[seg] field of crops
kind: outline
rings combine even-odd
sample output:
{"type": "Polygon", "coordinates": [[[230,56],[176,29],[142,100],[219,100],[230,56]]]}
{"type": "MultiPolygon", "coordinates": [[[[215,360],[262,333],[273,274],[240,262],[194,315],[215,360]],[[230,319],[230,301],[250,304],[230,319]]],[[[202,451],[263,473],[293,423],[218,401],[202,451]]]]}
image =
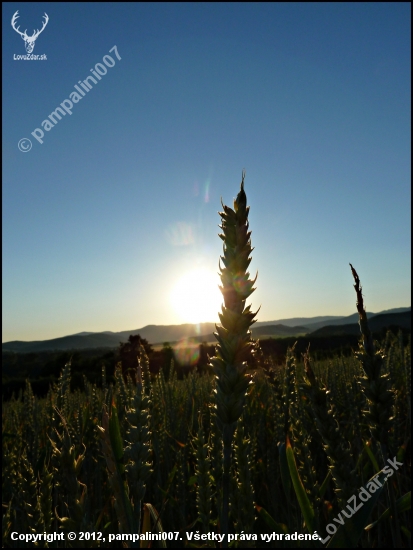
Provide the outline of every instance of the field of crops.
{"type": "Polygon", "coordinates": [[[103,368],[101,385],[93,385],[85,379],[83,391],[70,391],[70,362],[65,367],[57,385],[51,388],[45,400],[35,397],[28,382],[22,395],[3,404],[3,547],[225,547],[402,548],[410,546],[410,378],[410,345],[403,345],[403,338],[389,334],[383,343],[374,342],[368,329],[358,275],[352,267],[361,327],[360,347],[351,358],[337,357],[330,361],[312,362],[310,350],[305,356],[295,357],[294,348],[288,351],[285,365],[277,365],[260,353],[259,345],[252,341],[249,330],[256,315],[244,304],[254,288],[247,271],[251,250],[246,199],[242,186],[232,209],[224,206],[221,237],[224,243],[221,272],[224,301],[217,334],[216,356],[211,359],[210,372],[192,373],[178,381],[172,361],[169,372],[152,377],[143,347],[136,368],[124,377],[120,367],[115,371],[116,385],[107,384],[103,368]],[[248,360],[254,352],[259,368],[248,369],[248,360]]]}

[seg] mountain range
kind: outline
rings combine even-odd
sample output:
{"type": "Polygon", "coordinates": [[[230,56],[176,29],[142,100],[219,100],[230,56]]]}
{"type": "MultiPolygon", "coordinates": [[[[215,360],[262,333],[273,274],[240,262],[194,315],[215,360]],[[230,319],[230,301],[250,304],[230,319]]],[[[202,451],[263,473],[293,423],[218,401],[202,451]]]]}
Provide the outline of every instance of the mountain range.
{"type": "MultiPolygon", "coordinates": [[[[152,344],[173,343],[185,338],[190,338],[200,342],[216,342],[213,333],[215,329],[215,323],[202,323],[198,324],[164,325],[148,325],[139,329],[116,332],[107,331],[98,333],[88,332],[81,332],[76,334],[43,341],[13,341],[2,343],[2,351],[24,353],[44,351],[91,349],[96,348],[117,348],[121,342],[126,342],[130,335],[138,334],[152,344]]],[[[275,337],[297,336],[308,334],[315,336],[329,336],[341,334],[359,334],[358,313],[347,316],[325,316],[294,318],[260,322],[255,323],[252,327],[252,337],[261,339],[275,337]]],[[[372,331],[380,330],[389,326],[396,326],[410,330],[411,326],[411,307],[405,307],[382,311],[376,314],[368,312],[369,325],[372,331]]]]}

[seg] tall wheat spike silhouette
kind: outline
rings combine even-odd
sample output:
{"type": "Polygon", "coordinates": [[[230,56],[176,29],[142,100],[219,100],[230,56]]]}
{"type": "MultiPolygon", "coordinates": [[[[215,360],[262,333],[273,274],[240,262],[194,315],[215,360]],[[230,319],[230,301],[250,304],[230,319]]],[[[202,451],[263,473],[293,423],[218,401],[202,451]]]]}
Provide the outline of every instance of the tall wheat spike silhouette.
{"type": "Polygon", "coordinates": [[[252,379],[246,372],[247,362],[254,350],[254,344],[251,338],[250,326],[255,322],[254,318],[258,312],[252,313],[250,306],[245,305],[247,298],[252,294],[257,276],[251,281],[248,270],[252,252],[248,219],[249,208],[244,188],[245,173],[243,170],[240,190],[234,202],[234,209],[222,204],[223,210],[220,214],[222,221],[220,237],[223,241],[223,255],[219,264],[222,286],[220,287],[224,300],[222,312],[218,314],[222,325],[217,325],[215,336],[218,342],[216,346],[215,356],[210,360],[216,374],[216,414],[218,423],[223,435],[223,485],[221,527],[221,532],[226,535],[223,546],[227,548],[228,542],[229,486],[230,482],[231,446],[236,426],[244,407],[247,389],[252,379]]]}

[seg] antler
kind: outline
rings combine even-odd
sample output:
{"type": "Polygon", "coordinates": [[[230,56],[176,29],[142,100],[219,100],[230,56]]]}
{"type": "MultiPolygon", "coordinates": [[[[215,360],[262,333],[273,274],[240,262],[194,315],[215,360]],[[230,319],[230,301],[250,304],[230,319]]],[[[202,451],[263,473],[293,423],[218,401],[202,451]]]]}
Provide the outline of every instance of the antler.
{"type": "Polygon", "coordinates": [[[11,24],[14,30],[24,38],[27,37],[26,30],[23,34],[20,30],[19,32],[19,27],[16,28],[15,23],[19,16],[18,15],[18,9],[13,16],[12,19],[11,24]]]}
{"type": "Polygon", "coordinates": [[[35,31],[31,38],[33,39],[31,40],[35,40],[44,29],[48,22],[49,18],[47,14],[45,13],[43,17],[45,17],[45,22],[44,20],[43,25],[40,31],[39,30],[35,31]]]}

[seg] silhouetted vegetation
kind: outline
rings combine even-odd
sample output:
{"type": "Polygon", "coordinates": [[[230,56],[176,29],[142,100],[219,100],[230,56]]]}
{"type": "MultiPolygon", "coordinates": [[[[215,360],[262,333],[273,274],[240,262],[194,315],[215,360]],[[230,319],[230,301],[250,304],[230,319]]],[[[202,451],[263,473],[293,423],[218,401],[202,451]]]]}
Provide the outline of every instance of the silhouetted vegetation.
{"type": "MultiPolygon", "coordinates": [[[[132,375],[137,366],[137,357],[139,357],[139,342],[143,345],[149,359],[151,375],[156,375],[162,370],[164,377],[168,379],[172,359],[176,373],[179,380],[193,370],[203,373],[208,372],[208,356],[212,358],[215,348],[213,344],[199,343],[199,353],[197,361],[193,366],[179,362],[170,343],[165,341],[162,349],[157,351],[144,339],[132,334],[127,342],[112,350],[102,349],[81,350],[68,352],[52,352],[24,353],[2,352],[2,395],[6,400],[24,388],[26,379],[30,380],[34,394],[41,397],[46,395],[51,384],[56,383],[66,363],[71,360],[72,369],[71,390],[84,388],[83,376],[91,383],[100,384],[102,366],[105,367],[108,382],[112,382],[116,365],[120,361],[124,377],[128,372],[132,375]]],[[[315,336],[278,338],[259,340],[262,353],[260,365],[282,365],[285,361],[287,350],[297,342],[295,349],[300,355],[306,351],[309,344],[313,356],[318,360],[332,359],[338,356],[349,357],[358,346],[358,336],[349,334],[325,337],[315,336]]],[[[397,327],[388,327],[393,334],[401,332],[404,344],[408,345],[410,332],[397,327]]],[[[379,341],[384,340],[387,331],[383,329],[372,334],[379,341]]],[[[250,362],[251,368],[257,368],[258,358],[253,357],[250,362]]]]}

